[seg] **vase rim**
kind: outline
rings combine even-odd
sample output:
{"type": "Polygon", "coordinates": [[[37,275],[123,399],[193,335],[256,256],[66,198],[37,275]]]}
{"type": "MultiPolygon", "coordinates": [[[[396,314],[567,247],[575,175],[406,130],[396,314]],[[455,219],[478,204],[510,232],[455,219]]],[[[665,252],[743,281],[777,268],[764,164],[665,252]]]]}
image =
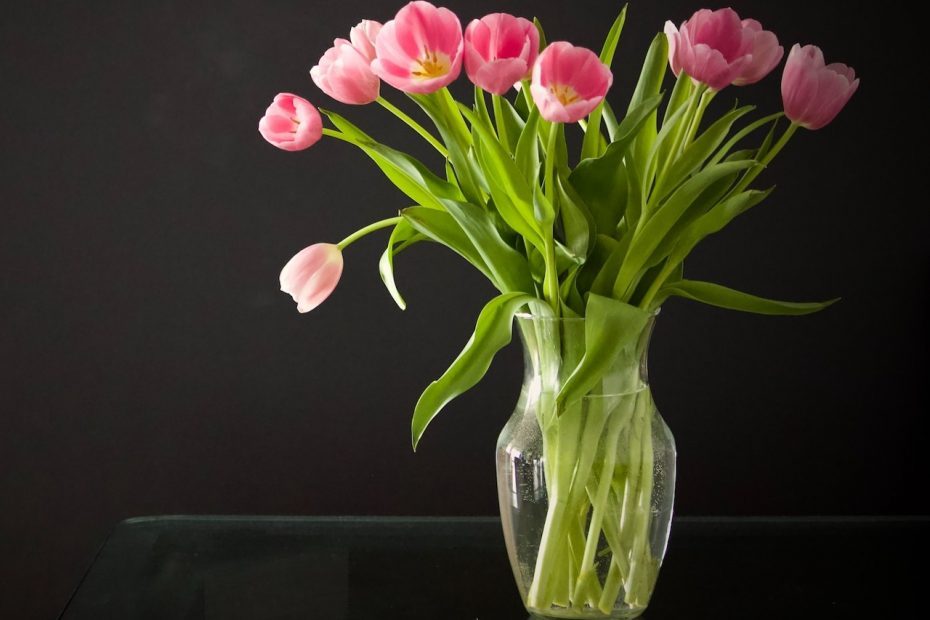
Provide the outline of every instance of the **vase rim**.
{"type": "MultiPolygon", "coordinates": [[[[514,314],[514,318],[538,321],[571,323],[582,322],[586,321],[586,317],[567,317],[545,316],[526,311],[522,311],[514,314]]],[[[661,306],[648,314],[654,319],[661,313],[661,306]]]]}

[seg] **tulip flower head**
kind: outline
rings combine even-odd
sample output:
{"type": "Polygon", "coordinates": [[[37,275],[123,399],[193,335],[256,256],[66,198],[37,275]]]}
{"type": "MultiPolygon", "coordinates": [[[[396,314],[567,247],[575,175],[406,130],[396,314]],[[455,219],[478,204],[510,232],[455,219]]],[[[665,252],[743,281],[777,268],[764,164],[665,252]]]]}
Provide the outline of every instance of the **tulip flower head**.
{"type": "Polygon", "coordinates": [[[311,69],[310,74],[315,84],[328,95],[342,103],[359,105],[371,103],[379,97],[380,81],[370,68],[370,60],[350,42],[344,39],[335,39],[333,47],[327,50],[317,65],[311,69]]]}
{"type": "Polygon", "coordinates": [[[802,47],[796,43],[790,51],[783,75],[781,89],[786,117],[796,124],[812,130],[819,129],[830,123],[847,103],[860,85],[853,69],[842,63],[825,64],[823,53],[817,46],[809,45],[802,47]]]}
{"type": "Polygon", "coordinates": [[[670,21],[666,22],[665,31],[669,44],[669,60],[672,70],[676,76],[683,71],[696,82],[704,83],[716,92],[731,84],[745,85],[757,82],[770,73],[782,58],[784,51],[773,32],[763,30],[761,24],[755,20],[740,20],[738,14],[730,8],[713,11],[704,8],[698,11],[678,28],[670,21]]]}
{"type": "Polygon", "coordinates": [[[363,20],[350,30],[350,40],[353,46],[370,62],[374,60],[376,56],[375,43],[376,38],[382,27],[382,24],[373,20],[363,20]]]}
{"type": "Polygon", "coordinates": [[[410,3],[400,9],[394,19],[383,25],[375,41],[376,58],[371,63],[372,71],[384,81],[404,92],[424,94],[434,92],[454,81],[461,72],[463,49],[463,36],[460,22],[453,12],[445,8],[438,8],[428,2],[418,0],[410,3]]]}
{"type": "Polygon", "coordinates": [[[308,148],[318,141],[322,135],[322,119],[316,108],[307,100],[295,95],[287,93],[281,93],[276,96],[259,123],[259,132],[270,143],[278,148],[288,151],[298,151],[308,148]]]}
{"type": "Polygon", "coordinates": [[[604,98],[612,83],[612,73],[593,51],[582,47],[576,47],[567,42],[553,42],[544,49],[534,65],[531,86],[531,93],[542,118],[552,122],[573,123],[587,116],[604,98]]]}
{"type": "Polygon", "coordinates": [[[539,34],[534,24],[526,19],[498,12],[472,21],[465,30],[464,39],[464,61],[467,74],[471,81],[486,91],[499,95],[506,93],[513,85],[528,76],[538,54],[539,42],[539,34]]]}
{"type": "Polygon", "coordinates": [[[341,251],[337,245],[326,243],[318,243],[305,248],[288,261],[282,270],[280,276],[280,286],[282,291],[291,295],[298,306],[299,313],[306,313],[320,305],[332,293],[339,281],[343,268],[343,257],[341,251]]]}

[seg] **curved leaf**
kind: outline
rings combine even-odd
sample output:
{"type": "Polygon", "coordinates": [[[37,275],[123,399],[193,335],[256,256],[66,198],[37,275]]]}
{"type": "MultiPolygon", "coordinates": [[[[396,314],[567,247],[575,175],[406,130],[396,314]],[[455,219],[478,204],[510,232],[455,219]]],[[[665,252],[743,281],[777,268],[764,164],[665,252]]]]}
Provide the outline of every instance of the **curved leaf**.
{"type": "Polygon", "coordinates": [[[663,287],[659,293],[663,295],[682,297],[710,305],[728,309],[758,314],[769,315],[795,316],[813,313],[824,309],[840,300],[837,298],[823,302],[789,302],[766,299],[708,282],[688,280],[680,280],[663,287]]]}
{"type": "Polygon", "coordinates": [[[428,238],[413,228],[408,221],[402,220],[393,228],[388,244],[379,261],[379,272],[383,282],[394,300],[402,311],[406,309],[406,303],[396,286],[393,269],[393,260],[396,255],[411,245],[428,238]]]}
{"type": "Polygon", "coordinates": [[[638,338],[651,315],[642,309],[616,300],[591,293],[587,300],[585,315],[585,353],[578,365],[563,385],[557,397],[560,411],[586,395],[603,377],[622,350],[638,338]]]}
{"type": "Polygon", "coordinates": [[[478,383],[487,371],[496,353],[511,341],[513,316],[516,311],[527,304],[535,304],[537,312],[545,312],[549,308],[536,297],[520,293],[505,293],[491,300],[482,310],[478,318],[474,332],[459,355],[441,377],[429,385],[424,391],[417,402],[411,425],[412,443],[415,450],[427,426],[446,404],[478,383]]]}

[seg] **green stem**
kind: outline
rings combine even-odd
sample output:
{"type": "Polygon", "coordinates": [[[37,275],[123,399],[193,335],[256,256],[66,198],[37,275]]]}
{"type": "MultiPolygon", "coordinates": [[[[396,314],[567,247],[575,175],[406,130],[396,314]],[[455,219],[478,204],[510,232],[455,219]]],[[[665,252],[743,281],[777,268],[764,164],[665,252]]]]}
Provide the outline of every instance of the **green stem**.
{"type": "Polygon", "coordinates": [[[496,126],[500,142],[509,152],[511,148],[508,134],[500,95],[492,94],[492,105],[494,113],[495,121],[496,126]]]}
{"type": "Polygon", "coordinates": [[[685,136],[690,132],[690,128],[701,100],[707,87],[699,84],[691,93],[689,97],[686,110],[682,118],[678,121],[681,125],[675,128],[672,138],[672,143],[665,161],[661,162],[658,174],[656,176],[656,189],[661,188],[667,173],[673,161],[677,159],[681,151],[685,136]]]}
{"type": "Polygon", "coordinates": [[[456,101],[446,86],[435,93],[435,94],[440,103],[444,106],[447,117],[451,124],[452,131],[456,134],[456,138],[464,151],[468,151],[466,147],[470,146],[472,142],[471,135],[456,101]]]}
{"type": "MultiPolygon", "coordinates": [[[[544,296],[552,307],[557,317],[560,313],[558,275],[557,271],[554,246],[554,222],[549,222],[544,238],[545,254],[544,258],[545,262],[544,296]]],[[[545,194],[550,203],[554,205],[555,190],[554,185],[554,164],[558,133],[561,126],[554,123],[550,125],[546,151],[545,168],[545,194]]]]}
{"type": "Polygon", "coordinates": [[[650,311],[650,305],[667,278],[674,270],[677,265],[670,262],[665,265],[665,266],[655,278],[647,291],[644,295],[639,307],[647,311],[650,311]]]}
{"type": "Polygon", "coordinates": [[[444,158],[448,158],[448,152],[444,145],[426,129],[411,117],[384,98],[379,96],[376,100],[380,105],[393,114],[421,136],[435,148],[444,158]]]}
{"type": "Polygon", "coordinates": [[[375,222],[364,227],[351,234],[338,243],[337,246],[340,250],[343,250],[357,240],[375,231],[393,226],[400,222],[403,219],[400,215],[375,222]]]}

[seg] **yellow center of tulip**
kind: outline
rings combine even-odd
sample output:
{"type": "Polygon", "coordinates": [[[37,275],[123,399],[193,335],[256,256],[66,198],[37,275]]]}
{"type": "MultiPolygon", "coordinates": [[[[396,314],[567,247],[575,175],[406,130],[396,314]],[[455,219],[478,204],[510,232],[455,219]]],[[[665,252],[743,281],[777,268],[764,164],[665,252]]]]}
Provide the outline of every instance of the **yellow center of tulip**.
{"type": "Polygon", "coordinates": [[[567,85],[553,84],[550,88],[550,90],[560,103],[566,106],[581,99],[581,98],[572,86],[567,85]]]}
{"type": "Polygon", "coordinates": [[[424,80],[437,78],[447,74],[451,68],[451,63],[449,57],[441,52],[425,51],[423,56],[416,61],[411,73],[414,77],[424,80]]]}

